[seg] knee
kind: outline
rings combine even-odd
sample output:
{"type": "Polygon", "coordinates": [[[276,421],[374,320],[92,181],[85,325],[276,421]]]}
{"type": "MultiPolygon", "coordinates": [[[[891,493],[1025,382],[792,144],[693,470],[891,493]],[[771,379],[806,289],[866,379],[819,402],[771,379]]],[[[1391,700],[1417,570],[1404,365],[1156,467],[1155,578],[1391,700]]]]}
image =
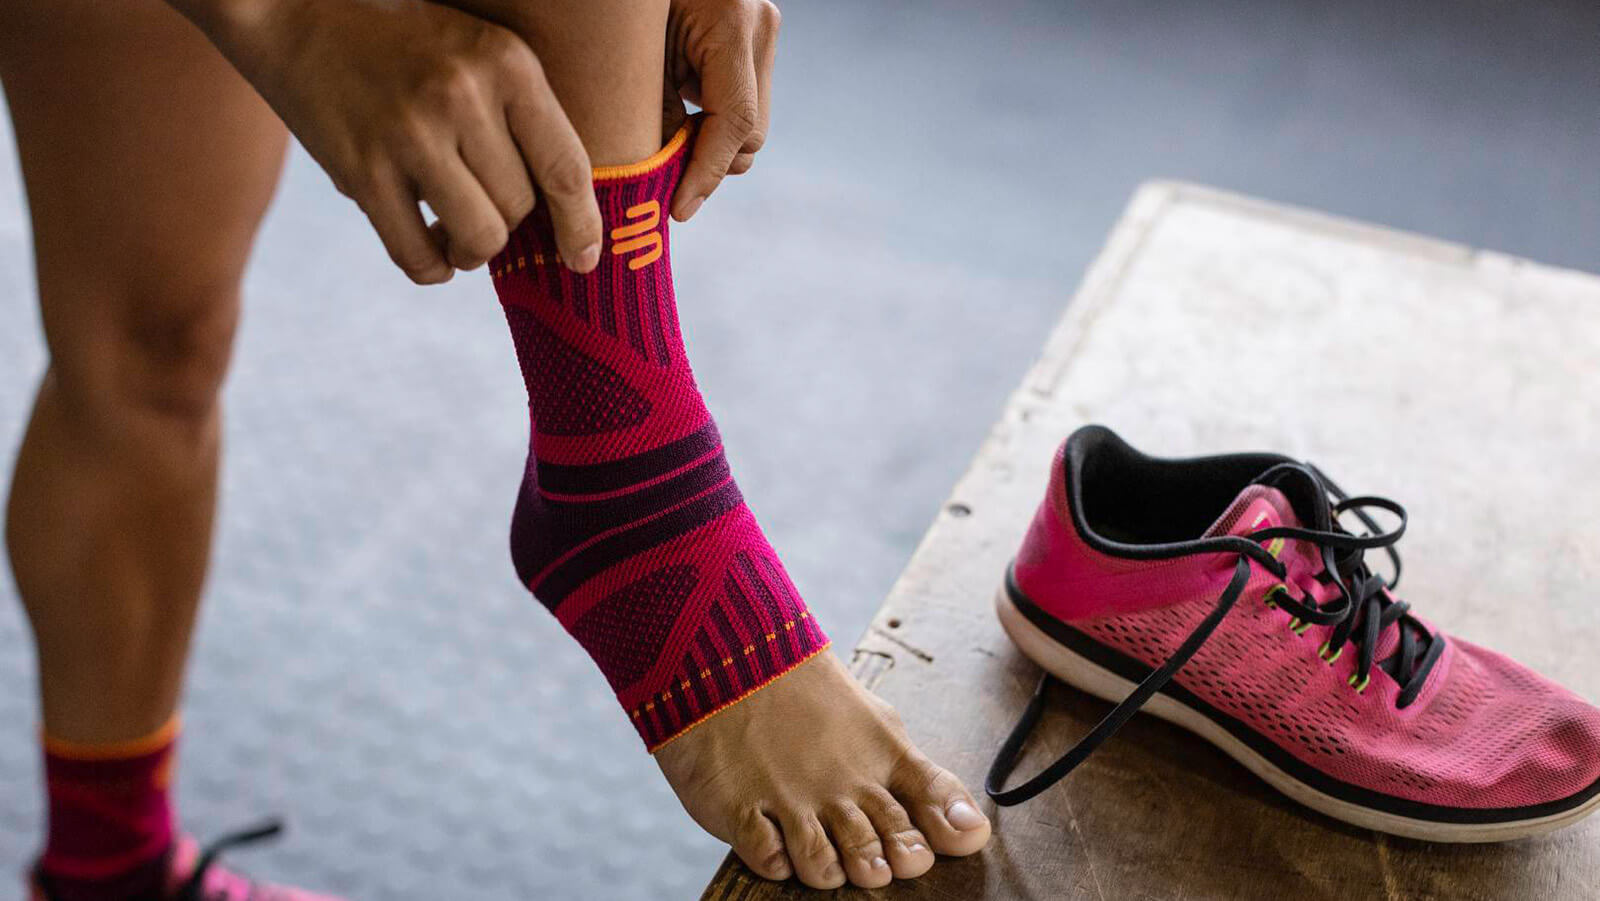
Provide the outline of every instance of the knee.
{"type": "Polygon", "coordinates": [[[238,316],[238,288],[232,284],[220,287],[166,287],[128,291],[97,308],[111,313],[95,317],[85,328],[75,329],[69,341],[51,340],[53,381],[68,410],[103,422],[130,415],[155,417],[178,426],[209,425],[215,416],[230,357],[238,316]]]}

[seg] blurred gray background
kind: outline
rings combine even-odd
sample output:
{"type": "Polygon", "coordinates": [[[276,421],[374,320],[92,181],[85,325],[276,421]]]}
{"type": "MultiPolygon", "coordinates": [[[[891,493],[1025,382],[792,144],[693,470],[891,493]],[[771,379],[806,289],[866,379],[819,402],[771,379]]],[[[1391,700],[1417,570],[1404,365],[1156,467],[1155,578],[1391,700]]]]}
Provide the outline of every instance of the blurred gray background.
{"type": "MultiPolygon", "coordinates": [[[[1589,270],[1600,270],[1600,10],[1593,2],[1093,2],[797,0],[787,6],[771,141],[752,174],[729,184],[674,242],[680,298],[692,355],[747,495],[811,602],[842,646],[854,642],[1137,184],[1150,176],[1180,177],[1589,270]]],[[[181,787],[185,822],[203,837],[279,811],[293,822],[286,842],[239,858],[248,869],[364,898],[693,898],[722,853],[679,809],[589,662],[512,578],[504,534],[526,444],[526,403],[500,311],[482,271],[424,291],[394,272],[360,215],[298,151],[266,225],[247,287],[248,311],[230,391],[229,457],[216,563],[193,671],[181,787]]],[[[0,870],[19,871],[37,845],[39,813],[31,649],[8,580],[0,599],[0,870]]],[[[0,461],[9,465],[42,361],[25,216],[9,139],[0,153],[0,461]]]]}

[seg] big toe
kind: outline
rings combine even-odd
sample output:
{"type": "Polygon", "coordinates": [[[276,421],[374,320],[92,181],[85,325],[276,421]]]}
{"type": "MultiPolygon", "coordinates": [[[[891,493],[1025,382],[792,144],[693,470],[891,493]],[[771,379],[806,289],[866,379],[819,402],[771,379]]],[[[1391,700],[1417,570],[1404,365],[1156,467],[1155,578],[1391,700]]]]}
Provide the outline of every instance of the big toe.
{"type": "Polygon", "coordinates": [[[910,757],[896,769],[891,790],[937,853],[952,856],[966,856],[981,850],[988,842],[992,826],[962,782],[948,771],[922,757],[910,757]]]}

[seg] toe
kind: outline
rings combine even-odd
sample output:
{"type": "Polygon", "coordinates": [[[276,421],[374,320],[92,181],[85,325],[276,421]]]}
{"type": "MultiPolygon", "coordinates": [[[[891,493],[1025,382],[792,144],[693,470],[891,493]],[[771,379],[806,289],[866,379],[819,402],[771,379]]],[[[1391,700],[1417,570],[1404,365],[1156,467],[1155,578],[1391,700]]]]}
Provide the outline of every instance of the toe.
{"type": "Polygon", "coordinates": [[[747,866],[758,875],[770,880],[785,880],[792,874],[792,868],[784,846],[782,835],[776,824],[758,807],[749,807],[739,815],[731,844],[734,851],[747,866]]]}
{"type": "Polygon", "coordinates": [[[961,782],[953,774],[919,756],[910,757],[897,768],[890,789],[909,813],[913,821],[928,838],[934,851],[944,855],[965,856],[976,852],[986,845],[990,835],[990,824],[961,782]]]}
{"type": "Polygon", "coordinates": [[[822,816],[823,824],[834,841],[835,849],[850,883],[863,888],[879,888],[892,881],[893,875],[874,825],[855,803],[843,803],[827,809],[822,816]]]}
{"type": "Polygon", "coordinates": [[[860,806],[874,826],[888,862],[895,878],[902,879],[916,878],[929,870],[936,860],[925,836],[912,823],[906,811],[887,790],[877,789],[862,799],[860,806]]]}
{"type": "Polygon", "coordinates": [[[818,818],[814,814],[804,813],[783,818],[783,838],[790,862],[800,880],[808,886],[819,889],[834,889],[844,884],[846,876],[840,864],[832,841],[818,818]]]}

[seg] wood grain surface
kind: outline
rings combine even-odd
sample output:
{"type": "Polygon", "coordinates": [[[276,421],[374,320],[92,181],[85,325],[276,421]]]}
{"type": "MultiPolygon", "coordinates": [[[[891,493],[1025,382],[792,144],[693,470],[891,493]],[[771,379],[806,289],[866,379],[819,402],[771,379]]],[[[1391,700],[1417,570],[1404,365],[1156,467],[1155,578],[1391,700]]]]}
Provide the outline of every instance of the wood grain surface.
{"type": "MultiPolygon", "coordinates": [[[[1400,500],[1411,512],[1402,593],[1422,615],[1451,632],[1510,654],[1591,699],[1600,694],[1600,278],[1187,185],[1152,182],[1137,193],[1043,351],[946,503],[853,655],[857,674],[899,709],[921,747],[979,789],[987,766],[1034,684],[1038,670],[1012,648],[992,614],[991,596],[1043,489],[1052,450],[1073,428],[1090,421],[1111,425],[1141,449],[1172,456],[1262,448],[1312,460],[1353,493],[1378,493],[1400,500]]],[[[1388,837],[1350,827],[1294,806],[1205,742],[1152,717],[1138,717],[1067,780],[1023,807],[994,811],[995,838],[982,855],[940,862],[926,877],[874,892],[842,889],[842,897],[985,899],[1600,899],[1600,816],[1548,837],[1498,845],[1439,845],[1388,837]]],[[[1094,723],[1109,705],[1062,688],[1018,772],[1031,773],[1094,723]]],[[[822,893],[756,879],[730,856],[703,894],[710,901],[800,898],[822,893]]]]}

